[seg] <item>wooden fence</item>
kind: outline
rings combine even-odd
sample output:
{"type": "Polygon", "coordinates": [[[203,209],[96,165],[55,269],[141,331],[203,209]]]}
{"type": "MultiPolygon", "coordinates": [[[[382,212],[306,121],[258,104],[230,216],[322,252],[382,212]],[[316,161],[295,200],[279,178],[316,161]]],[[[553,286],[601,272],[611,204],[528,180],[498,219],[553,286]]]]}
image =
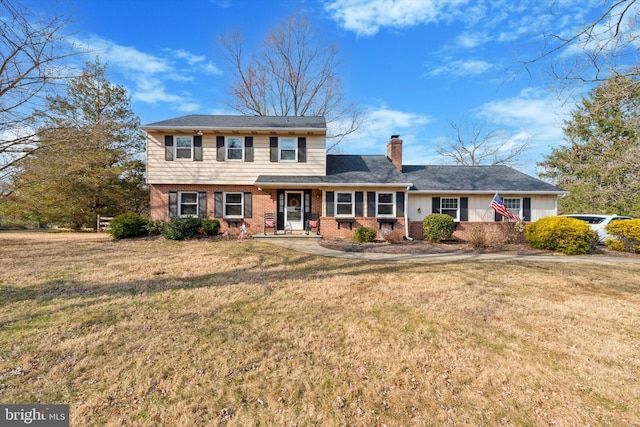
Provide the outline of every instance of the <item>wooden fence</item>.
{"type": "Polygon", "coordinates": [[[105,231],[109,229],[110,224],[111,220],[115,217],[107,217],[98,215],[97,218],[97,226],[96,230],[99,232],[105,231]]]}

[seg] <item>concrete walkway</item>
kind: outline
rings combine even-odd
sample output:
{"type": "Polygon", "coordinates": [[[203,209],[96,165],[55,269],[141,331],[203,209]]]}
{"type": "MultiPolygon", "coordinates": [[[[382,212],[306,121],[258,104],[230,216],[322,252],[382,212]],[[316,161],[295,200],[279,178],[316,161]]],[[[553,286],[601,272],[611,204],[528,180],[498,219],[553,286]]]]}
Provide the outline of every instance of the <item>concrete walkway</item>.
{"type": "Polygon", "coordinates": [[[527,255],[492,253],[480,254],[476,253],[466,254],[448,253],[428,254],[394,254],[338,251],[322,247],[317,239],[279,239],[262,240],[268,243],[278,245],[299,252],[321,256],[351,259],[386,261],[437,261],[442,262],[499,260],[506,261],[517,260],[545,262],[584,263],[588,264],[601,263],[610,264],[614,263],[633,264],[640,264],[640,257],[632,256],[628,257],[580,256],[569,256],[560,254],[546,255],[527,255]]]}

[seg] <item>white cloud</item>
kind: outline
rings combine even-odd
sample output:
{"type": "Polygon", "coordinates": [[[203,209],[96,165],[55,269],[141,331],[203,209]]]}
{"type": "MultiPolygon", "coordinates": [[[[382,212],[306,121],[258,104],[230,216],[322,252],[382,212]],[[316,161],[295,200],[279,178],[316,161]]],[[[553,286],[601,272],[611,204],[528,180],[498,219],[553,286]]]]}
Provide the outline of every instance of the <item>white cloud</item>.
{"type": "Polygon", "coordinates": [[[532,88],[527,88],[514,97],[493,101],[483,104],[478,111],[476,116],[510,132],[513,145],[526,139],[530,141],[529,150],[526,156],[530,161],[526,168],[528,173],[535,173],[535,163],[542,160],[543,156],[551,153],[551,148],[561,145],[564,141],[564,134],[562,128],[563,120],[569,117],[570,111],[572,106],[570,102],[562,103],[555,94],[532,88]]]}
{"type": "Polygon", "coordinates": [[[494,68],[495,64],[490,63],[486,61],[470,59],[471,60],[456,60],[442,66],[436,68],[426,73],[431,76],[435,76],[446,75],[450,77],[459,77],[475,75],[480,75],[494,68]]]}
{"type": "Polygon", "coordinates": [[[108,64],[109,71],[121,75],[126,81],[132,100],[149,104],[166,103],[172,104],[176,110],[191,112],[199,110],[200,105],[196,103],[187,95],[172,93],[169,87],[171,82],[186,82],[193,81],[198,73],[210,75],[221,75],[222,73],[215,64],[207,61],[205,56],[192,53],[184,49],[164,49],[160,55],[154,55],[143,52],[132,46],[122,46],[110,40],[94,36],[83,39],[75,39],[75,45],[88,52],[87,57],[99,57],[101,61],[108,64]]]}
{"type": "Polygon", "coordinates": [[[375,35],[383,26],[398,30],[407,27],[411,27],[423,24],[450,20],[456,12],[456,8],[468,2],[468,0],[450,0],[446,1],[428,0],[334,0],[325,4],[325,10],[346,29],[359,35],[368,36],[375,35]]]}
{"type": "Polygon", "coordinates": [[[425,126],[434,120],[427,116],[414,113],[395,110],[390,109],[385,106],[371,108],[367,120],[359,131],[347,137],[340,146],[340,151],[352,154],[386,154],[386,145],[389,140],[391,135],[400,135],[404,142],[405,147],[413,145],[420,142],[420,136],[425,126]]]}

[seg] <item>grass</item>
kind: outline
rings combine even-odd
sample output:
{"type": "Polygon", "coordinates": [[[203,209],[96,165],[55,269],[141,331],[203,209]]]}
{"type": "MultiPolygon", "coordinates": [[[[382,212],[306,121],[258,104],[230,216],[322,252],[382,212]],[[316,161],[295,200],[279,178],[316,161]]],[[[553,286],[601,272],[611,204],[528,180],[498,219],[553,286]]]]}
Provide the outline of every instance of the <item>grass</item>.
{"type": "Polygon", "coordinates": [[[0,233],[0,403],[69,403],[72,426],[198,425],[298,425],[418,426],[435,425],[640,425],[640,264],[575,264],[516,261],[434,262],[387,262],[324,258],[298,253],[262,242],[134,240],[114,242],[104,235],[27,233],[0,233]]]}

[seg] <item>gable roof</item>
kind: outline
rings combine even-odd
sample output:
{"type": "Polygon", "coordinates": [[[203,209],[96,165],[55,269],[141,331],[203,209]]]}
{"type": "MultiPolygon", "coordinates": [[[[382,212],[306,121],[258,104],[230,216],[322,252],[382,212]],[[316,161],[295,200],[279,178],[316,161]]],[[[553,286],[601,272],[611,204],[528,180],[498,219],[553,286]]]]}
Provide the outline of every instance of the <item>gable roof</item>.
{"type": "Polygon", "coordinates": [[[472,166],[460,165],[445,165],[419,166],[403,166],[403,175],[413,184],[412,191],[438,193],[493,193],[497,192],[508,193],[564,194],[568,193],[558,187],[504,165],[489,166],[479,165],[472,166]]]}
{"type": "Polygon", "coordinates": [[[405,175],[396,168],[386,156],[378,155],[327,155],[326,176],[282,176],[260,175],[256,181],[255,185],[296,185],[308,184],[330,186],[348,186],[352,187],[363,186],[390,187],[408,187],[412,184],[405,175]]]}
{"type": "Polygon", "coordinates": [[[188,115],[152,123],[141,126],[142,130],[163,130],[167,129],[174,130],[182,129],[195,130],[234,130],[232,129],[245,130],[293,129],[302,130],[326,130],[326,121],[324,117],[318,116],[291,117],[277,116],[254,116],[232,115],[188,115]]]}

